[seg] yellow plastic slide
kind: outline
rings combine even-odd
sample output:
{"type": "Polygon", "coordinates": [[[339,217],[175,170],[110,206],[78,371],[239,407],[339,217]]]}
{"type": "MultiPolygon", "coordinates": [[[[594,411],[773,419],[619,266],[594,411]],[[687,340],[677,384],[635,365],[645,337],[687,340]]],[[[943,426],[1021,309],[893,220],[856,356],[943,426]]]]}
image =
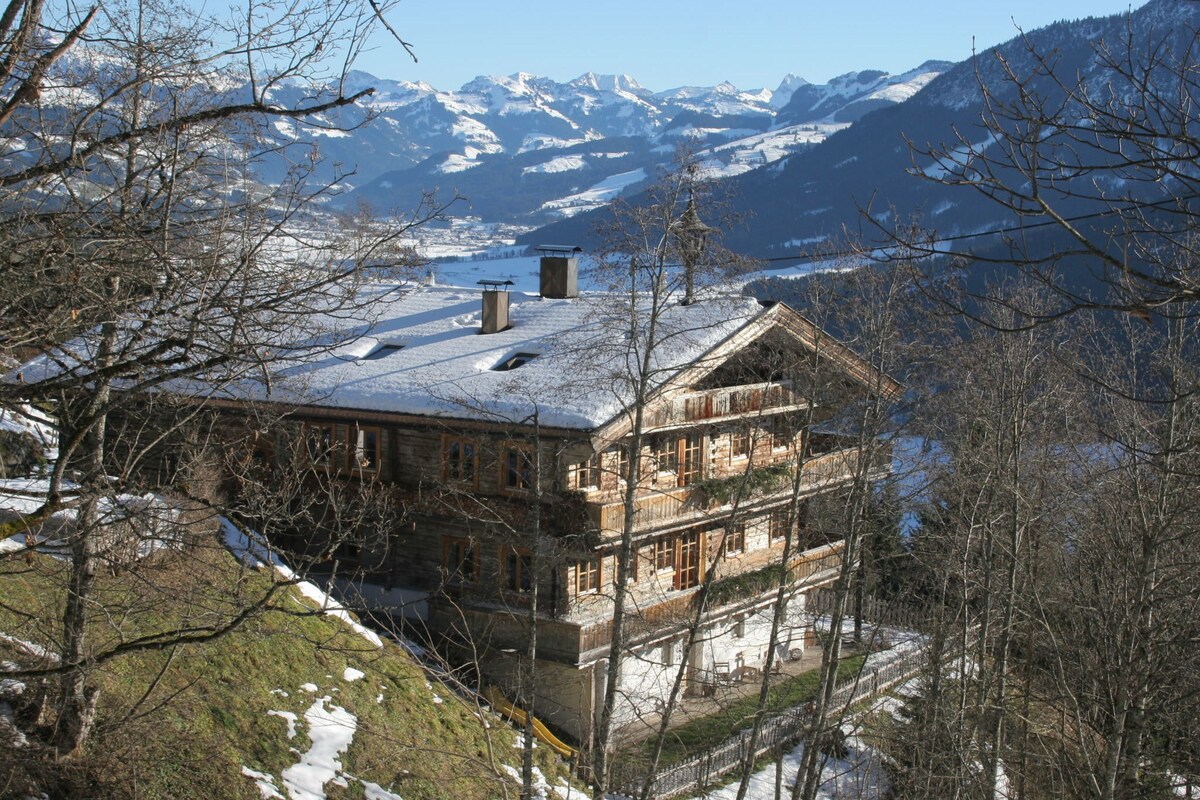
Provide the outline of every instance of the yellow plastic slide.
{"type": "MultiPolygon", "coordinates": [[[[489,686],[484,692],[484,696],[493,708],[523,727],[526,723],[526,712],[510,703],[495,686],[489,686]]],[[[577,751],[562,742],[538,720],[534,718],[532,722],[532,726],[535,737],[550,747],[562,757],[570,759],[576,757],[577,751]]]]}

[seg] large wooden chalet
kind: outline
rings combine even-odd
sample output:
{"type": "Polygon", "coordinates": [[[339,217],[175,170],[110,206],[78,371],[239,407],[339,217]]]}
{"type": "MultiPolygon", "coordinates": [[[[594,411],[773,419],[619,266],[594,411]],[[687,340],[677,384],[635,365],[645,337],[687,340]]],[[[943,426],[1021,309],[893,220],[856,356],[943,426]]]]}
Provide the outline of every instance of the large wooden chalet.
{"type": "MultiPolygon", "coordinates": [[[[586,743],[602,699],[612,631],[615,554],[622,535],[633,419],[630,401],[638,361],[629,355],[643,330],[631,328],[628,297],[576,292],[575,258],[556,253],[542,260],[542,295],[436,286],[378,288],[371,321],[337,350],[276,377],[275,400],[285,379],[297,386],[295,417],[315,455],[350,479],[393,484],[410,509],[399,529],[377,532],[366,546],[341,547],[341,571],[352,565],[381,587],[410,587],[428,594],[425,625],[451,642],[474,641],[485,677],[513,693],[531,622],[529,592],[538,576],[536,703],[541,718],[586,743]]],[[[835,490],[857,470],[883,471],[886,464],[863,465],[852,442],[803,423],[829,419],[834,409],[812,409],[814,393],[798,379],[793,365],[820,359],[851,394],[872,390],[894,393],[899,388],[790,308],[739,296],[701,296],[695,303],[662,308],[644,418],[633,534],[636,549],[628,605],[632,635],[622,671],[618,724],[629,723],[664,699],[681,658],[682,628],[710,571],[713,585],[686,677],[689,691],[698,692],[757,669],[764,661],[793,485],[784,479],[803,460],[800,494],[813,497],[835,490]],[[727,484],[750,473],[765,478],[734,506],[727,484]]],[[[798,551],[787,568],[794,587],[780,656],[795,657],[811,642],[812,618],[806,617],[805,593],[833,581],[843,561],[841,536],[800,520],[798,551]]]]}

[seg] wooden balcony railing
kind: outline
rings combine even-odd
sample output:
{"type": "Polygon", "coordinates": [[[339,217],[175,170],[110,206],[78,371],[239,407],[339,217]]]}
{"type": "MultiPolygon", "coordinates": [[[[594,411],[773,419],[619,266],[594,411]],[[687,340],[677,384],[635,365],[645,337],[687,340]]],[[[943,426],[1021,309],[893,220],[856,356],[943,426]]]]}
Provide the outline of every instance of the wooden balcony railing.
{"type": "MultiPolygon", "coordinates": [[[[635,641],[640,635],[685,624],[694,614],[700,596],[698,591],[691,591],[639,609],[630,609],[626,618],[627,625],[626,636],[635,641]]],[[[843,564],[844,542],[838,541],[806,552],[793,562],[788,571],[793,587],[799,587],[814,578],[833,577],[843,564]]],[[[604,619],[579,627],[579,653],[583,654],[610,644],[612,632],[612,619],[604,619]]],[[[746,592],[724,593],[719,604],[709,603],[705,610],[706,617],[720,615],[726,606],[776,592],[778,584],[777,575],[773,581],[751,587],[746,592]]]]}
{"type": "Polygon", "coordinates": [[[725,387],[680,395],[651,410],[649,417],[652,427],[665,427],[726,418],[732,418],[769,411],[781,411],[807,407],[807,399],[795,392],[790,381],[777,381],[733,387],[725,387]]]}
{"type": "MultiPolygon", "coordinates": [[[[431,604],[435,615],[446,615],[444,622],[449,628],[469,631],[476,644],[496,649],[525,647],[528,640],[528,624],[526,616],[497,604],[488,609],[477,607],[461,598],[459,602],[443,603],[435,596],[431,604]]],[[[578,663],[581,657],[610,645],[612,636],[612,617],[577,620],[545,614],[538,618],[538,646],[541,657],[571,663],[578,663]]],[[[659,601],[628,609],[626,619],[626,636],[633,642],[650,633],[681,628],[695,613],[700,594],[698,588],[679,592],[670,592],[659,601]]],[[[839,541],[806,551],[788,568],[793,586],[800,587],[807,583],[818,585],[834,575],[841,565],[844,543],[839,541]]],[[[777,589],[778,572],[768,581],[753,580],[753,574],[733,577],[722,581],[735,581],[741,578],[744,586],[734,587],[737,591],[715,591],[718,582],[713,584],[705,617],[714,617],[726,612],[728,606],[772,594],[777,589]]]]}
{"type": "MultiPolygon", "coordinates": [[[[661,490],[649,490],[635,500],[634,532],[639,533],[668,525],[681,524],[710,517],[719,506],[695,486],[661,490]]],[[[850,477],[858,465],[859,452],[855,449],[843,449],[811,458],[805,462],[801,486],[803,492],[811,491],[850,477]]],[[[625,504],[621,499],[591,501],[587,503],[587,511],[592,523],[599,529],[602,539],[618,536],[624,525],[625,504]]],[[[791,481],[787,481],[774,495],[785,494],[791,490],[791,481]]]]}

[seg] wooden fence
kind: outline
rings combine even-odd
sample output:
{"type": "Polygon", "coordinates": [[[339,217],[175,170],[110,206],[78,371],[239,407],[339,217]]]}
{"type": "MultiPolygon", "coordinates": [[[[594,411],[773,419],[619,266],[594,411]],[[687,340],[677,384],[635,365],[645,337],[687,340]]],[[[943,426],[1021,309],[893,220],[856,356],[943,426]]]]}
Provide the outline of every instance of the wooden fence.
{"type": "MultiPolygon", "coordinates": [[[[930,609],[897,601],[889,601],[868,595],[862,601],[862,617],[867,625],[873,626],[879,624],[911,631],[924,632],[929,629],[931,620],[935,618],[930,609]]],[[[819,616],[831,614],[835,601],[835,592],[831,589],[821,589],[809,595],[808,612],[819,616]]],[[[845,619],[852,620],[854,613],[854,597],[848,597],[844,614],[845,619]]]]}
{"type": "MultiPolygon", "coordinates": [[[[772,715],[763,721],[753,755],[749,751],[750,730],[744,730],[706,751],[658,772],[654,779],[650,796],[656,800],[673,797],[686,791],[698,791],[718,778],[735,770],[776,748],[798,741],[811,722],[811,711],[805,706],[798,706],[772,715]]],[[[927,664],[928,655],[926,646],[919,646],[884,662],[868,666],[852,679],[841,684],[833,692],[832,710],[846,709],[883,693],[918,674],[927,664]]],[[[610,782],[615,796],[636,797],[640,795],[644,774],[620,774],[616,769],[610,782]]],[[[945,651],[946,659],[955,657],[964,650],[964,643],[960,641],[945,651]]]]}

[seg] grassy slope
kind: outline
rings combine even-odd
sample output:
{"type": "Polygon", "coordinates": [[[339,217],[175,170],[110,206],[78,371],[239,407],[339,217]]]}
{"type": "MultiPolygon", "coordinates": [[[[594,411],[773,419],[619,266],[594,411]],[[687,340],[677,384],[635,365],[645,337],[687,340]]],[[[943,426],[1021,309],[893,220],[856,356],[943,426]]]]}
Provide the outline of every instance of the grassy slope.
{"type": "MultiPolygon", "coordinates": [[[[89,795],[123,797],[260,797],[253,781],[241,774],[242,765],[270,774],[285,795],[279,775],[310,747],[304,713],[321,696],[357,716],[357,733],[342,760],[342,773],[386,787],[408,800],[515,796],[515,787],[501,763],[520,765],[511,729],[428,679],[408,654],[390,642],[380,651],[332,617],[306,613],[312,606],[290,589],[276,601],[276,610],[250,620],[234,633],[210,643],[126,656],[99,665],[93,678],[101,690],[97,731],[86,755],[75,764],[43,769],[74,770],[71,786],[87,785],[89,795]],[[295,713],[298,722],[295,739],[287,739],[287,721],[269,710],[295,713]],[[343,679],[347,666],[367,674],[354,682],[343,679]],[[319,687],[315,693],[300,688],[306,682],[319,687]]],[[[220,547],[200,547],[186,554],[159,555],[133,573],[102,577],[99,591],[108,609],[95,611],[97,640],[106,643],[180,621],[201,622],[229,613],[239,598],[251,597],[268,585],[265,574],[245,570],[220,547]]],[[[40,555],[31,561],[0,561],[0,630],[54,648],[63,574],[62,563],[40,555]]],[[[29,769],[26,754],[0,745],[0,787],[13,769],[29,769]]],[[[326,784],[329,797],[362,797],[362,783],[349,779],[347,788],[326,784]]],[[[535,751],[551,784],[562,771],[544,747],[535,751]]],[[[18,660],[0,645],[0,660],[18,660]]]]}

